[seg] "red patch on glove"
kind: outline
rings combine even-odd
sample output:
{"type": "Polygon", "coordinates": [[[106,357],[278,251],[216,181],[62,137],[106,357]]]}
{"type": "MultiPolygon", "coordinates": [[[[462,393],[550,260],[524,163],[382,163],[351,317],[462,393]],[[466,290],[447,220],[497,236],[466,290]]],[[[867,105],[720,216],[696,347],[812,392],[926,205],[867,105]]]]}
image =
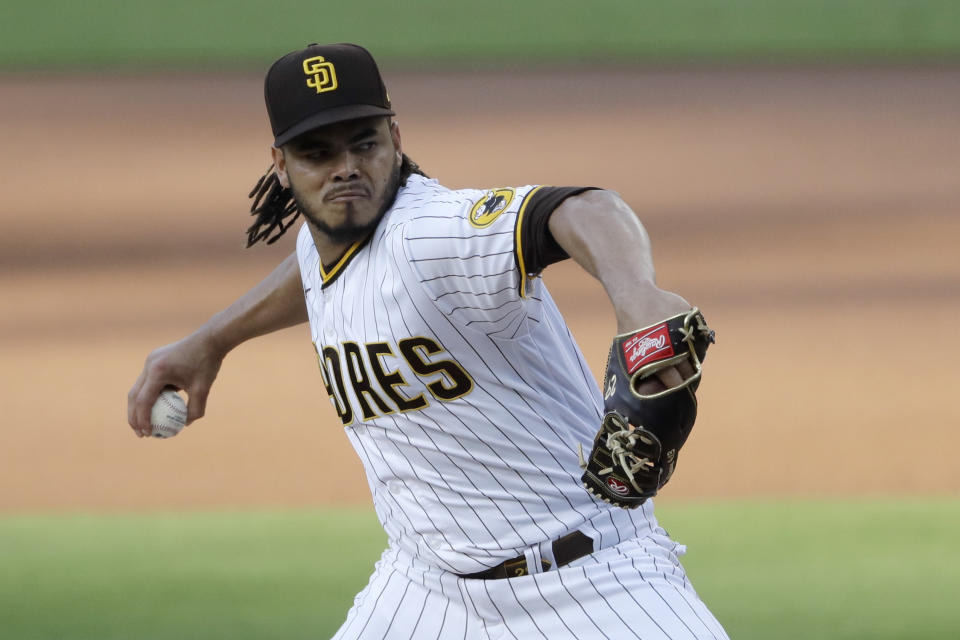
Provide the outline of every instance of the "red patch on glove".
{"type": "Polygon", "coordinates": [[[651,329],[636,333],[622,343],[623,353],[625,358],[627,374],[632,374],[644,365],[674,356],[674,352],[667,325],[663,323],[651,329]]]}

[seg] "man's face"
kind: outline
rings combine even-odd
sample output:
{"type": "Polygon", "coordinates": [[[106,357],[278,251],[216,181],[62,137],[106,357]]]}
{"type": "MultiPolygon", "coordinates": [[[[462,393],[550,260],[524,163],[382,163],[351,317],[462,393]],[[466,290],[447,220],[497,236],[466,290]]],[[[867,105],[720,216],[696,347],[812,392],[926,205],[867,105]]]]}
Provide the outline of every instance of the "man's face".
{"type": "Polygon", "coordinates": [[[292,189],[299,211],[334,245],[349,244],[361,239],[373,231],[394,195],[398,184],[401,155],[399,129],[387,117],[377,117],[334,124],[305,133],[278,149],[272,149],[280,183],[292,189]]]}

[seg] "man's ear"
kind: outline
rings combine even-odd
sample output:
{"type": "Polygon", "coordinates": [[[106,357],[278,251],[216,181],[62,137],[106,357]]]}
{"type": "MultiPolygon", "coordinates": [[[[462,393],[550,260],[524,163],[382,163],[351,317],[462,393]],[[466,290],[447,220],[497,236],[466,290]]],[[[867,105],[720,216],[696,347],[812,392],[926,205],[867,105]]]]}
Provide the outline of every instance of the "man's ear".
{"type": "Polygon", "coordinates": [[[393,120],[390,127],[392,140],[394,144],[395,150],[398,160],[402,158],[402,147],[399,126],[396,120],[393,120]]]}
{"type": "Polygon", "coordinates": [[[275,170],[281,185],[285,188],[289,188],[289,180],[285,168],[285,158],[282,149],[272,145],[271,152],[274,164],[275,170]]]}

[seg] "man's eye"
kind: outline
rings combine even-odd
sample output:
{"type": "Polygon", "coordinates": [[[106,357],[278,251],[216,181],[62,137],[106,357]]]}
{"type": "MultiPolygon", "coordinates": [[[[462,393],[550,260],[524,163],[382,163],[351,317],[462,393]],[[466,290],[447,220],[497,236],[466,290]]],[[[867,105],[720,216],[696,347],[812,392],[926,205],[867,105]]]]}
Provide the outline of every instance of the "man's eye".
{"type": "Polygon", "coordinates": [[[368,141],[360,143],[357,148],[361,151],[369,151],[375,148],[377,143],[371,140],[372,141],[368,141]]]}

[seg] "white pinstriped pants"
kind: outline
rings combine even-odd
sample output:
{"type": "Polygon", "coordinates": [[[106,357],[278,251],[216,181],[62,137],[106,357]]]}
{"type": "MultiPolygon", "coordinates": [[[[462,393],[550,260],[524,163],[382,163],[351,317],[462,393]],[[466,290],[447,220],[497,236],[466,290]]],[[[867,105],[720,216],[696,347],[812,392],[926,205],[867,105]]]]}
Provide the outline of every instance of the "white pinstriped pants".
{"type": "Polygon", "coordinates": [[[387,549],[379,561],[368,585],[359,594],[334,640],[434,639],[441,640],[566,640],[602,639],[679,640],[697,639],[728,640],[726,632],[695,593],[677,557],[685,549],[666,537],[653,534],[640,539],[628,540],[577,560],[557,570],[508,579],[490,580],[465,579],[425,564],[396,549],[387,549]]]}

